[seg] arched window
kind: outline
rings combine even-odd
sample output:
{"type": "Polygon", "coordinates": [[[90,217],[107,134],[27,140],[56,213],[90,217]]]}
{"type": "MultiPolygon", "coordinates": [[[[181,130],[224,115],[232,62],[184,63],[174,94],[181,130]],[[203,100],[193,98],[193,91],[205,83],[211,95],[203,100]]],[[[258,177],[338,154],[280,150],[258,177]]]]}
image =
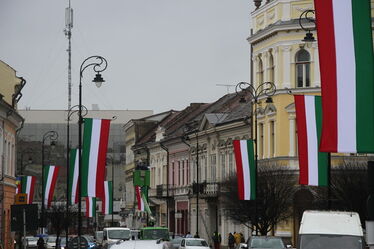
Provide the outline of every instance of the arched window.
{"type": "Polygon", "coordinates": [[[275,68],[273,56],[270,52],[269,61],[269,81],[274,83],[274,68],[275,68]]]}
{"type": "Polygon", "coordinates": [[[296,53],[296,87],[310,87],[310,56],[308,52],[304,49],[302,49],[296,53]]]}
{"type": "Polygon", "coordinates": [[[262,84],[264,80],[264,74],[263,65],[261,57],[259,57],[258,64],[258,82],[256,83],[261,84],[262,84]]]}

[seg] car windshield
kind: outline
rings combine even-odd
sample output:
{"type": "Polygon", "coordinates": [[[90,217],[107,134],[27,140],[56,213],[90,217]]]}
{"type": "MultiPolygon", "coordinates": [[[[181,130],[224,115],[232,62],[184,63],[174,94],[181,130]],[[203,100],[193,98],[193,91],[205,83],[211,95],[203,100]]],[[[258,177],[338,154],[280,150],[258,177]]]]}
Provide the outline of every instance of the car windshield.
{"type": "Polygon", "coordinates": [[[143,233],[142,237],[146,240],[152,240],[163,239],[168,240],[169,238],[169,234],[167,229],[146,229],[142,231],[143,233]]]}
{"type": "Polygon", "coordinates": [[[56,237],[48,237],[47,240],[48,243],[55,243],[56,241],[56,237]]]}
{"type": "Polygon", "coordinates": [[[361,237],[357,236],[351,236],[345,235],[347,236],[337,235],[318,235],[311,234],[307,235],[300,235],[300,248],[305,249],[321,249],[319,248],[328,249],[363,249],[363,242],[361,237]]]}
{"type": "Polygon", "coordinates": [[[203,246],[207,247],[208,246],[206,241],[204,240],[186,240],[186,245],[189,246],[203,246]]]}
{"type": "Polygon", "coordinates": [[[130,231],[128,230],[108,230],[108,238],[113,239],[119,239],[128,240],[130,237],[130,231]]]}
{"type": "Polygon", "coordinates": [[[284,248],[284,245],[281,239],[279,238],[252,238],[250,247],[253,248],[284,248]]]}

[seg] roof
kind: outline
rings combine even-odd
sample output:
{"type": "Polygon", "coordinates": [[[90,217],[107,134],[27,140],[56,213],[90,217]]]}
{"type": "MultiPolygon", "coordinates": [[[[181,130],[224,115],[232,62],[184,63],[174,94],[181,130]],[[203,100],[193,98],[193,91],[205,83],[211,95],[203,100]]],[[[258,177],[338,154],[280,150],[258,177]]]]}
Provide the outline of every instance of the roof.
{"type": "Polygon", "coordinates": [[[330,211],[305,211],[303,215],[302,220],[300,226],[299,234],[323,234],[340,235],[363,236],[363,231],[361,226],[360,219],[358,213],[354,212],[330,211]]]}

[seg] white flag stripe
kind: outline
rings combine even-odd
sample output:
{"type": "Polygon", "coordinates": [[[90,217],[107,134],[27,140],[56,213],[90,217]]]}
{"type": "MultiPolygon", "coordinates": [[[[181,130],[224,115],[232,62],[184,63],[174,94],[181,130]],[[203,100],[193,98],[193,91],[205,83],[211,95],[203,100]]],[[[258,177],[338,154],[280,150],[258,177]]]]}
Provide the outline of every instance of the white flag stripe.
{"type": "Polygon", "coordinates": [[[72,204],[75,204],[75,199],[77,195],[78,178],[79,176],[79,151],[77,148],[76,152],[74,166],[74,172],[72,182],[72,198],[71,200],[72,204]]]}
{"type": "Polygon", "coordinates": [[[101,124],[101,120],[99,119],[93,119],[92,126],[92,131],[90,149],[89,167],[88,176],[88,184],[87,188],[88,196],[96,197],[96,181],[97,167],[99,146],[100,138],[101,124]]]}
{"type": "Polygon", "coordinates": [[[45,205],[48,205],[48,200],[49,194],[51,187],[51,186],[54,170],[55,167],[54,166],[50,166],[49,169],[48,173],[47,180],[45,188],[44,197],[44,201],[45,205]]]}
{"type": "Polygon", "coordinates": [[[104,202],[105,208],[105,214],[109,214],[109,194],[108,183],[106,180],[104,183],[105,198],[104,202]]]}
{"type": "Polygon", "coordinates": [[[337,101],[338,135],[338,152],[348,152],[357,151],[356,144],[356,79],[355,70],[356,70],[353,32],[352,1],[358,1],[356,0],[333,0],[333,17],[335,38],[337,81],[337,101]]]}
{"type": "Polygon", "coordinates": [[[26,190],[27,196],[27,203],[30,204],[30,196],[31,188],[32,180],[32,176],[27,176],[26,190]]]}
{"type": "Polygon", "coordinates": [[[240,144],[242,160],[243,175],[244,185],[244,199],[246,200],[250,200],[251,193],[250,192],[250,179],[249,162],[248,154],[247,141],[245,140],[240,140],[240,144]]]}
{"type": "Polygon", "coordinates": [[[308,161],[308,179],[309,185],[314,185],[318,186],[318,141],[316,121],[315,106],[315,96],[305,96],[305,110],[307,131],[308,161]]]}

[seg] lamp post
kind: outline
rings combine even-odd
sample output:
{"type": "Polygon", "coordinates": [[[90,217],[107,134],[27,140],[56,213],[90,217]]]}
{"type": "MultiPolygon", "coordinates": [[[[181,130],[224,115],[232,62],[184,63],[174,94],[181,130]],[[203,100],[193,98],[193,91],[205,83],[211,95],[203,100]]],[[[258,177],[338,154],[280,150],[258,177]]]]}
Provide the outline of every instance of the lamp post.
{"type": "MultiPolygon", "coordinates": [[[[258,152],[257,129],[257,106],[259,102],[259,98],[263,96],[267,96],[266,103],[272,103],[272,97],[276,91],[276,87],[274,83],[268,82],[260,83],[257,87],[253,85],[253,83],[241,82],[236,85],[235,91],[239,95],[241,95],[240,102],[245,104],[246,100],[242,94],[249,93],[251,97],[251,101],[253,101],[254,107],[251,112],[252,119],[255,123],[251,130],[251,135],[255,144],[254,148],[255,158],[255,170],[256,174],[255,177],[257,180],[258,157],[258,152]],[[254,133],[253,129],[254,127],[254,133]]],[[[255,215],[256,231],[256,235],[258,235],[258,228],[257,223],[258,219],[257,208],[257,187],[256,185],[255,215]]]]}
{"type": "MultiPolygon", "coordinates": [[[[66,237],[66,241],[68,241],[68,232],[70,219],[69,214],[69,205],[70,207],[69,198],[69,191],[70,177],[69,173],[70,169],[70,125],[71,117],[73,114],[78,112],[78,110],[74,110],[75,108],[79,108],[79,105],[75,105],[68,110],[67,117],[67,130],[66,149],[66,178],[66,220],[65,229],[66,237]]],[[[83,115],[83,116],[87,115],[88,111],[86,107],[82,105],[81,107],[86,111],[83,115]]]]}
{"type": "Polygon", "coordinates": [[[82,84],[83,74],[84,70],[88,68],[88,67],[92,67],[96,75],[93,81],[97,87],[101,87],[101,83],[105,82],[100,73],[107,68],[107,63],[106,59],[100,56],[90,56],[83,61],[80,67],[79,95],[78,116],[79,116],[78,125],[78,152],[79,150],[78,156],[79,164],[78,189],[79,187],[78,196],[78,244],[80,248],[81,236],[82,225],[81,202],[81,194],[82,188],[81,184],[82,166],[82,159],[81,155],[82,147],[82,125],[83,121],[82,110],[82,84]],[[91,60],[94,62],[87,62],[91,60]]]}
{"type": "Polygon", "coordinates": [[[52,130],[47,132],[43,135],[42,144],[42,195],[41,199],[42,205],[41,222],[42,232],[44,235],[45,219],[45,212],[44,197],[45,193],[44,186],[44,177],[45,179],[44,172],[44,164],[45,166],[44,160],[44,156],[45,142],[48,138],[51,142],[50,145],[53,146],[55,146],[55,140],[56,142],[58,138],[58,134],[56,131],[52,131],[52,130]]]}
{"type": "Polygon", "coordinates": [[[308,47],[310,44],[316,41],[311,31],[315,30],[315,20],[314,18],[309,15],[315,14],[315,11],[309,9],[302,12],[299,18],[299,24],[302,29],[303,30],[307,33],[302,41],[306,43],[308,47]],[[303,25],[303,20],[305,20],[309,23],[313,23],[314,25],[313,27],[306,27],[305,25],[305,21],[303,25]]]}

